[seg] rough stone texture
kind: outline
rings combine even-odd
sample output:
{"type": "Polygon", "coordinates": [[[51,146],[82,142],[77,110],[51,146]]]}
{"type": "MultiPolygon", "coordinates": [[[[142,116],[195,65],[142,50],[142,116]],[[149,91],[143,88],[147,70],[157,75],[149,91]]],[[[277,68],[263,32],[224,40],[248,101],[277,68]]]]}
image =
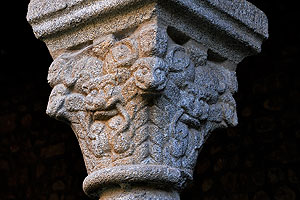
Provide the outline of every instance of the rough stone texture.
{"type": "Polygon", "coordinates": [[[238,63],[246,56],[251,55],[253,50],[255,52],[260,51],[261,42],[268,36],[268,24],[266,16],[252,4],[246,1],[225,1],[207,0],[203,1],[193,0],[186,1],[182,0],[154,1],[154,0],[141,1],[141,0],[83,1],[76,0],[64,1],[57,0],[52,2],[46,1],[30,1],[27,18],[33,27],[36,37],[41,38],[45,41],[52,55],[56,55],[57,51],[91,41],[98,37],[123,30],[132,28],[148,20],[154,15],[168,20],[168,25],[176,27],[181,31],[209,47],[209,48],[238,63]]]}
{"type": "MultiPolygon", "coordinates": [[[[34,29],[37,37],[53,34],[55,32],[70,28],[73,22],[77,24],[90,20],[90,18],[100,18],[108,12],[112,12],[116,10],[123,9],[127,6],[131,6],[135,4],[142,4],[142,1],[136,0],[120,0],[102,1],[96,0],[91,3],[87,1],[79,0],[51,0],[53,1],[45,0],[32,0],[29,5],[29,10],[27,16],[28,21],[34,24],[37,24],[34,29]],[[60,19],[56,22],[54,27],[47,27],[46,23],[50,24],[52,19],[57,18],[58,14],[60,19]],[[45,24],[44,27],[40,24],[45,24]]],[[[194,0],[187,1],[181,0],[168,0],[168,3],[177,4],[182,6],[194,13],[209,20],[216,21],[212,23],[221,24],[218,18],[214,19],[211,15],[210,10],[204,10],[202,7],[210,9],[215,9],[229,15],[230,17],[240,21],[248,27],[252,29],[259,34],[266,36],[268,35],[267,23],[267,19],[263,12],[247,1],[231,1],[209,0],[200,1],[194,0]]]]}
{"type": "MultiPolygon", "coordinates": [[[[161,26],[154,20],[141,25],[127,36],[121,39],[111,34],[97,39],[94,43],[80,50],[62,54],[55,59],[49,70],[48,81],[53,88],[47,110],[48,114],[58,119],[70,122],[77,137],[83,153],[88,173],[96,172],[97,177],[103,176],[101,185],[122,182],[126,182],[126,176],[134,171],[134,176],[128,180],[136,182],[164,182],[180,189],[184,186],[187,180],[192,178],[192,173],[198,153],[209,133],[215,129],[237,124],[235,102],[232,95],[237,89],[235,73],[217,64],[208,58],[208,50],[190,38],[181,45],[175,43],[174,32],[167,33],[167,27],[161,26]],[[118,180],[113,180],[108,174],[116,174],[121,169],[114,167],[126,165],[126,170],[120,174],[118,180]],[[136,168],[148,168],[146,173],[137,173],[136,168]],[[115,172],[98,171],[104,168],[110,168],[115,172]],[[168,171],[166,179],[159,171],[168,171]],[[150,180],[152,176],[158,176],[157,180],[150,180]],[[149,177],[145,174],[152,174],[153,170],[153,175],[149,177]],[[177,177],[173,182],[173,176],[177,177]]],[[[93,173],[86,179],[84,187],[87,193],[91,193],[89,187],[100,180],[89,178],[93,173]]]]}
{"type": "MultiPolygon", "coordinates": [[[[147,199],[178,199],[178,193],[161,193],[156,191],[161,187],[172,191],[183,189],[192,176],[198,153],[211,132],[218,128],[237,125],[236,104],[232,95],[238,90],[235,72],[236,64],[246,56],[259,51],[262,40],[267,37],[267,23],[265,15],[251,4],[236,2],[230,6],[212,1],[172,1],[172,4],[165,2],[116,1],[68,2],[50,2],[54,6],[32,1],[29,8],[28,19],[32,24],[37,37],[41,37],[46,43],[51,53],[55,59],[49,69],[48,80],[52,88],[47,110],[49,115],[70,124],[78,139],[89,175],[84,182],[84,190],[89,196],[97,198],[116,198],[106,191],[120,191],[112,188],[127,184],[134,188],[136,183],[152,185],[153,190],[145,193],[147,199]],[[246,12],[247,8],[254,10],[245,15],[250,18],[255,15],[254,23],[244,20],[245,14],[238,14],[237,9],[246,12]],[[32,13],[42,13],[33,18],[32,13]],[[183,10],[182,15],[178,14],[178,10],[183,10]],[[106,17],[100,19],[104,12],[106,17]],[[195,24],[194,17],[199,20],[195,24]]],[[[142,195],[144,189],[133,190],[120,199],[127,199],[142,195]]],[[[51,149],[47,149],[45,154],[51,154],[51,149]]]]}
{"type": "MultiPolygon", "coordinates": [[[[300,175],[300,152],[297,145],[300,141],[299,121],[300,83],[298,76],[298,52],[299,30],[294,25],[299,23],[298,7],[287,1],[267,1],[255,0],[255,4],[267,14],[270,22],[270,37],[264,44],[262,53],[257,56],[249,57],[237,67],[237,75],[239,83],[239,90],[235,96],[238,106],[239,126],[215,132],[205,144],[199,156],[195,170],[193,183],[181,193],[181,199],[185,200],[214,199],[236,199],[240,197],[259,200],[286,199],[290,196],[298,199],[300,195],[299,179],[300,175]],[[220,179],[229,172],[239,178],[231,186],[234,190],[224,187],[229,183],[220,179]]],[[[34,38],[31,28],[25,19],[28,1],[24,0],[17,3],[13,1],[1,1],[1,8],[14,8],[14,21],[3,19],[2,26],[6,28],[2,33],[0,49],[0,65],[5,67],[0,67],[0,86],[2,94],[0,101],[0,196],[1,200],[18,200],[22,199],[45,200],[73,200],[78,199],[85,200],[90,199],[83,193],[81,184],[86,175],[86,171],[78,143],[74,134],[68,125],[51,118],[45,114],[48,98],[51,91],[46,79],[47,68],[52,62],[46,47],[39,41],[34,38]],[[64,142],[64,151],[56,154],[52,157],[42,157],[40,153],[42,149],[51,147],[64,142]],[[58,189],[57,185],[65,184],[58,189]]],[[[6,12],[1,12],[1,18],[5,19],[6,12]]]]}
{"type": "Polygon", "coordinates": [[[161,200],[166,200],[170,199],[179,200],[180,198],[178,192],[173,190],[168,190],[164,188],[159,190],[160,189],[153,189],[153,187],[140,187],[142,186],[135,187],[129,186],[127,189],[125,184],[124,188],[114,188],[106,190],[102,195],[101,194],[100,200],[138,200],[142,199],[161,200]]]}

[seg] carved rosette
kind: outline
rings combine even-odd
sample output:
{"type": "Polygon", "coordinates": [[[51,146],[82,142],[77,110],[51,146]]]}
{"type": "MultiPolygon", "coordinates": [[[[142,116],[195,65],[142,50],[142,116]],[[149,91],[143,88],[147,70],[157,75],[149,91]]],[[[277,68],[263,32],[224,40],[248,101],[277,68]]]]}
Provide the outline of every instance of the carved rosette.
{"type": "Polygon", "coordinates": [[[53,88],[48,105],[47,112],[50,116],[70,123],[79,141],[89,176],[84,181],[84,189],[89,195],[98,197],[107,185],[144,182],[163,185],[180,190],[192,176],[198,153],[210,132],[217,128],[221,128],[237,124],[236,105],[232,95],[237,91],[237,84],[235,72],[229,70],[222,66],[222,62],[216,63],[208,58],[208,49],[192,39],[188,39],[183,42],[178,42],[168,34],[166,26],[152,22],[147,22],[130,31],[126,31],[122,34],[111,34],[95,39],[93,43],[79,50],[71,50],[67,51],[55,59],[49,70],[48,81],[53,88]]]}

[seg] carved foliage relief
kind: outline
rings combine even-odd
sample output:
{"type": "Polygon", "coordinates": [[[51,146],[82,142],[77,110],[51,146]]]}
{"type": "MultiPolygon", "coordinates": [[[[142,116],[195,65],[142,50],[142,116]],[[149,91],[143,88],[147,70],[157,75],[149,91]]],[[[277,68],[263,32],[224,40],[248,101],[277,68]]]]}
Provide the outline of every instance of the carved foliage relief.
{"type": "Polygon", "coordinates": [[[237,90],[237,83],[235,73],[207,59],[207,50],[195,41],[191,39],[183,42],[178,42],[168,34],[166,26],[148,23],[133,30],[117,34],[112,34],[96,39],[91,45],[79,50],[71,50],[55,59],[49,70],[48,81],[53,88],[48,105],[47,112],[50,116],[70,123],[79,141],[84,157],[87,169],[89,173],[101,168],[122,165],[139,164],[168,165],[191,173],[196,161],[199,150],[210,132],[215,129],[237,124],[235,101],[231,95],[237,90]]]}

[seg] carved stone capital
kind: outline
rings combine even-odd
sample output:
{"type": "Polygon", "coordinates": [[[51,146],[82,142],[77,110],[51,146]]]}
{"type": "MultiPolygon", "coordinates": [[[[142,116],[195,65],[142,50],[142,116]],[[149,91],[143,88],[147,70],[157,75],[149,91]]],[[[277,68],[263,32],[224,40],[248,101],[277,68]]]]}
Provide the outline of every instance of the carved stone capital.
{"type": "Polygon", "coordinates": [[[84,190],[89,196],[102,199],[179,199],[178,193],[191,179],[199,151],[210,133],[217,128],[223,128],[237,125],[236,105],[233,95],[237,90],[237,83],[235,71],[236,65],[246,56],[259,51],[261,43],[267,36],[267,21],[265,15],[251,4],[245,1],[218,1],[212,0],[198,1],[194,0],[142,1],[135,0],[89,1],[76,0],[60,1],[32,0],[29,7],[28,21],[32,24],[36,36],[45,41],[54,59],[49,70],[48,81],[53,88],[47,108],[47,114],[70,124],[76,135],[82,151],[88,173],[83,185],[84,190]]]}

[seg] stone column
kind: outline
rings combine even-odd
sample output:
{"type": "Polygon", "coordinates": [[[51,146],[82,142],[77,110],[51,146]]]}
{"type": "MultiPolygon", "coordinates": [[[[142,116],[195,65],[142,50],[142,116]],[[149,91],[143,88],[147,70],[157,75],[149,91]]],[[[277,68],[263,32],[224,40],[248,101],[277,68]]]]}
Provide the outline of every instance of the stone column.
{"type": "Polygon", "coordinates": [[[148,0],[30,0],[27,19],[32,26],[36,37],[45,42],[54,60],[49,69],[48,81],[53,88],[46,112],[51,116],[70,124],[75,133],[82,151],[88,174],[83,184],[83,189],[90,197],[103,200],[110,199],[179,199],[179,193],[191,179],[198,154],[210,133],[217,128],[224,128],[237,125],[236,105],[233,95],[237,90],[237,83],[235,71],[237,64],[245,57],[259,52],[262,41],[268,37],[267,19],[263,12],[245,0],[166,0],[162,1],[148,0]]]}

